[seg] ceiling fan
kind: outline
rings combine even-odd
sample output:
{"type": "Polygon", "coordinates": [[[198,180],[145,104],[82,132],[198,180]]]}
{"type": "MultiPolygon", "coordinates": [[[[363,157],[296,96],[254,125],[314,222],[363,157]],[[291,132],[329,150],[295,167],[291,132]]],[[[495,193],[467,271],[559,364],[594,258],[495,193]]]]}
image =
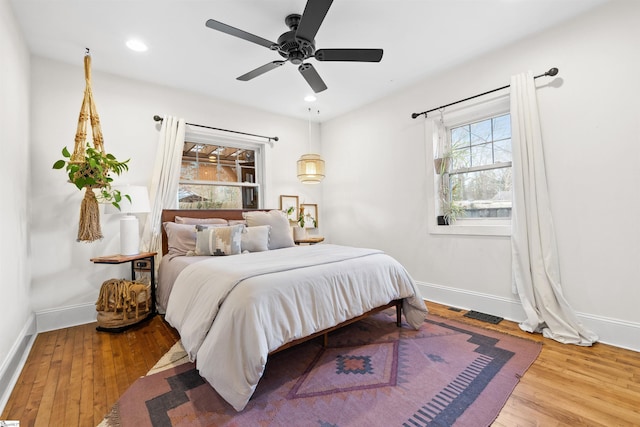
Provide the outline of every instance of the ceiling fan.
{"type": "Polygon", "coordinates": [[[319,61],[344,61],[367,62],[378,62],[382,59],[383,49],[322,49],[316,50],[314,39],[331,5],[334,0],[308,0],[303,14],[290,14],[285,19],[285,23],[291,30],[281,34],[276,43],[271,41],[212,19],[207,20],[206,26],[210,28],[257,44],[279,53],[286,60],[279,60],[268,63],[238,77],[237,80],[246,81],[250,80],[283,65],[288,61],[298,66],[299,71],[316,94],[328,88],[312,64],[303,62],[310,58],[314,58],[319,61]]]}

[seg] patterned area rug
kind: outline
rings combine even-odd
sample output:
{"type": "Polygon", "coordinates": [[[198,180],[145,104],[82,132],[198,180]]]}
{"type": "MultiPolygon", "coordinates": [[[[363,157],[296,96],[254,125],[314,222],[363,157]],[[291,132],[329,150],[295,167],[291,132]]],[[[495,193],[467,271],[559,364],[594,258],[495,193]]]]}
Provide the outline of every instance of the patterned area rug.
{"type": "Polygon", "coordinates": [[[489,331],[430,315],[419,331],[395,327],[395,315],[390,311],[381,313],[346,327],[330,335],[329,347],[324,348],[315,340],[278,353],[269,359],[265,373],[247,407],[238,413],[221,398],[198,373],[193,363],[188,363],[179,343],[162,359],[150,374],[136,381],[119,400],[100,426],[292,426],[341,427],[392,425],[413,426],[476,426],[491,425],[521,377],[539,354],[541,347],[539,343],[489,331]]]}

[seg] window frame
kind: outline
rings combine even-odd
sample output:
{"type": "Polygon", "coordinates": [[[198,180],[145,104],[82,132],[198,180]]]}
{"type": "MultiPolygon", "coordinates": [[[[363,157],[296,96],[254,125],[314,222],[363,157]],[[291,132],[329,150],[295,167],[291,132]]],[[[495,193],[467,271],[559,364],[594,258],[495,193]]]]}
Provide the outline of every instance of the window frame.
{"type": "MultiPolygon", "coordinates": [[[[257,188],[258,196],[258,209],[264,209],[265,179],[266,175],[265,170],[265,143],[243,138],[221,135],[202,129],[190,129],[188,126],[185,133],[185,142],[207,145],[212,145],[229,147],[243,149],[253,150],[255,155],[255,170],[254,183],[218,181],[188,180],[179,179],[178,185],[200,185],[223,186],[238,187],[243,188],[248,187],[257,188]]],[[[180,158],[182,163],[183,157],[180,158]]]]}
{"type": "MultiPolygon", "coordinates": [[[[427,208],[428,229],[430,234],[439,235],[470,235],[511,236],[511,218],[463,218],[456,220],[453,224],[444,226],[437,224],[438,206],[438,182],[433,160],[438,140],[438,130],[433,122],[441,120],[439,113],[435,113],[431,120],[426,120],[426,135],[433,138],[431,143],[427,143],[427,176],[430,183],[427,187],[428,191],[427,198],[429,202],[427,208]]],[[[446,130],[447,138],[450,138],[450,129],[474,122],[510,113],[510,96],[506,94],[447,111],[443,112],[443,122],[446,130]]],[[[450,140],[446,142],[450,144],[450,140]]]]}

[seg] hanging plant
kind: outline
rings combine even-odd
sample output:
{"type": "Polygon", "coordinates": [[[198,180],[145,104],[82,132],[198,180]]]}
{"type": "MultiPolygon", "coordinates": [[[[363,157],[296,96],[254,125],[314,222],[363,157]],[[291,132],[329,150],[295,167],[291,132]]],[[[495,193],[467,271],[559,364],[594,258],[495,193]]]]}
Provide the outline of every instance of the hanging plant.
{"type": "Polygon", "coordinates": [[[122,195],[120,191],[112,188],[110,183],[114,180],[111,176],[111,172],[118,175],[128,170],[128,165],[129,159],[123,162],[118,161],[112,154],[106,153],[99,151],[87,144],[85,151],[85,160],[82,162],[71,162],[71,154],[65,146],[61,152],[64,158],[54,162],[53,169],[60,169],[65,168],[70,182],[73,183],[80,191],[84,188],[99,189],[99,193],[97,199],[99,203],[110,203],[120,210],[120,203],[123,197],[131,201],[130,195],[122,195]]]}
{"type": "MultiPolygon", "coordinates": [[[[85,81],[86,85],[76,132],[74,150],[71,154],[65,146],[62,151],[63,159],[56,161],[53,166],[54,170],[65,168],[70,182],[74,184],[79,190],[86,189],[81,205],[78,233],[77,241],[91,242],[103,238],[100,226],[99,202],[94,189],[98,192],[100,202],[112,203],[119,210],[123,194],[111,187],[111,173],[118,175],[128,170],[128,160],[120,162],[111,154],[105,152],[99,118],[93,98],[91,87],[91,74],[90,69],[91,59],[88,48],[84,60],[85,81]],[[92,144],[87,140],[88,122],[93,138],[92,144]]],[[[128,195],[123,196],[132,201],[128,195]]]]}

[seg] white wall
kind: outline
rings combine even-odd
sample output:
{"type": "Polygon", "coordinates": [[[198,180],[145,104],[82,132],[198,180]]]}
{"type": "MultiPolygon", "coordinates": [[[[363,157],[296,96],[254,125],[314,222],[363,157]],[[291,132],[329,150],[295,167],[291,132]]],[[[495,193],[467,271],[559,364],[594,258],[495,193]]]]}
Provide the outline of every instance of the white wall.
{"type": "Polygon", "coordinates": [[[28,159],[30,151],[29,142],[29,53],[8,0],[0,0],[0,108],[0,145],[2,152],[2,167],[0,167],[0,180],[3,184],[2,205],[0,216],[0,292],[2,303],[2,321],[0,321],[0,409],[4,403],[4,390],[10,389],[9,384],[15,380],[13,376],[18,360],[33,332],[33,320],[29,295],[29,268],[28,264],[29,242],[28,218],[29,212],[29,180],[28,159]]]}
{"type": "MultiPolygon", "coordinates": [[[[119,228],[117,215],[102,215],[103,240],[91,243],[76,243],[77,224],[82,193],[66,181],[66,175],[61,170],[52,170],[52,164],[61,157],[60,152],[64,145],[73,150],[76,125],[84,88],[82,62],[83,52],[78,52],[78,65],[69,65],[38,57],[32,58],[31,170],[32,214],[31,220],[32,272],[31,300],[39,320],[38,330],[69,326],[69,312],[81,313],[75,322],[87,322],[86,316],[95,316],[94,304],[103,281],[112,277],[128,277],[128,266],[93,265],[90,258],[119,252],[119,228]]],[[[167,114],[185,118],[188,122],[270,136],[278,136],[279,140],[266,148],[267,185],[264,208],[279,208],[279,194],[298,195],[308,203],[318,203],[322,207],[321,187],[304,186],[296,180],[296,161],[308,148],[308,121],[288,118],[176,90],[93,71],[92,88],[102,126],[106,150],[120,159],[131,158],[129,171],[116,179],[116,183],[149,184],[155,155],[160,125],[152,120],[152,116],[167,114]]],[[[318,124],[313,124],[314,145],[318,144],[318,124]]],[[[95,67],[100,58],[95,56],[91,59],[95,67]]]]}
{"type": "Polygon", "coordinates": [[[552,208],[557,233],[564,293],[571,304],[605,341],[639,349],[640,311],[636,308],[640,299],[640,224],[637,213],[640,209],[640,50],[636,44],[640,37],[640,1],[614,1],[574,20],[496,52],[481,57],[425,81],[395,95],[321,125],[323,152],[327,162],[327,178],[324,184],[325,200],[326,234],[332,242],[383,248],[400,260],[428,292],[423,296],[511,318],[518,317],[517,298],[511,294],[510,241],[508,237],[455,236],[429,234],[424,217],[433,214],[425,197],[428,173],[425,146],[432,138],[425,135],[424,118],[413,120],[409,115],[508,84],[510,75],[531,69],[536,75],[556,66],[560,71],[557,79],[537,79],[539,103],[552,208]],[[621,340],[608,326],[634,331],[634,335],[621,340]]]}

